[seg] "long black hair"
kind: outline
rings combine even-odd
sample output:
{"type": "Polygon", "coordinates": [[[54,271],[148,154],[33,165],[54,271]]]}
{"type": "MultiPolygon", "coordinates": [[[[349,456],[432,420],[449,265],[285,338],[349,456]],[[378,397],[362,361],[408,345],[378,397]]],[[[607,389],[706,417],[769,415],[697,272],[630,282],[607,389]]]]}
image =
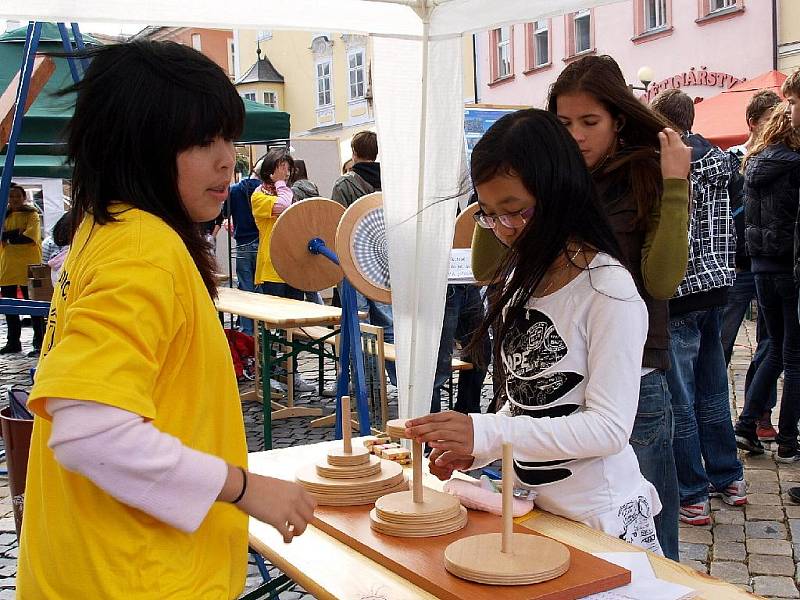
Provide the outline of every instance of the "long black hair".
{"type": "Polygon", "coordinates": [[[663,188],[658,152],[660,148],[658,133],[670,124],[634,96],[627,84],[619,66],[612,57],[606,55],[592,56],[584,57],[567,65],[551,87],[547,105],[550,112],[557,113],[557,100],[560,95],[581,92],[588,94],[604,106],[614,119],[620,119],[622,123],[618,136],[619,143],[616,153],[592,168],[596,182],[610,175],[615,177],[624,176],[637,205],[637,226],[643,228],[654,204],[660,201],[663,188]]]}
{"type": "Polygon", "coordinates": [[[214,264],[209,245],[203,238],[182,203],[177,186],[177,154],[189,148],[209,143],[218,136],[233,141],[240,136],[244,122],[244,104],[227,76],[218,65],[195,50],[173,42],[134,41],[129,43],[99,47],[82,54],[92,60],[82,80],[61,93],[78,92],[74,114],[67,130],[67,156],[73,166],[72,193],[73,224],[76,228],[87,212],[101,225],[115,221],[109,206],[121,201],[161,218],[180,236],[196,265],[210,294],[215,297],[214,264]]]}
{"type": "Polygon", "coordinates": [[[476,145],[471,154],[471,174],[473,186],[477,186],[499,175],[513,174],[519,178],[529,193],[535,198],[534,211],[526,226],[510,248],[498,270],[496,280],[500,282],[491,295],[487,317],[470,344],[470,354],[474,356],[491,328],[494,332],[494,368],[503,376],[503,362],[500,358],[501,343],[508,333],[510,321],[503,318],[504,309],[522,309],[555,260],[567,253],[568,242],[579,242],[586,248],[603,252],[620,261],[622,254],[601,207],[590,174],[577,144],[555,115],[543,110],[527,109],[504,116],[491,127],[476,145]]]}

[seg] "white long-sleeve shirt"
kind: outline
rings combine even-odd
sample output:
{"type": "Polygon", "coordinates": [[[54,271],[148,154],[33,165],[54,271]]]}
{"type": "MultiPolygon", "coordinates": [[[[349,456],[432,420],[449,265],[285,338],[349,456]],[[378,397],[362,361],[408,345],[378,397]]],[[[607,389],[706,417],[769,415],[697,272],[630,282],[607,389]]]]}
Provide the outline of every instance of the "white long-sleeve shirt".
{"type": "Polygon", "coordinates": [[[504,318],[514,323],[501,346],[506,375],[502,394],[506,402],[499,414],[473,414],[475,467],[500,458],[504,441],[513,443],[516,484],[537,490],[537,505],[551,512],[577,520],[619,535],[618,522],[623,512],[640,509],[653,515],[661,510],[656,491],[642,476],[634,453],[628,442],[637,412],[642,357],[648,324],[646,308],[628,271],[608,255],[598,253],[587,270],[559,290],[541,298],[531,298],[521,310],[507,311],[504,318]]]}

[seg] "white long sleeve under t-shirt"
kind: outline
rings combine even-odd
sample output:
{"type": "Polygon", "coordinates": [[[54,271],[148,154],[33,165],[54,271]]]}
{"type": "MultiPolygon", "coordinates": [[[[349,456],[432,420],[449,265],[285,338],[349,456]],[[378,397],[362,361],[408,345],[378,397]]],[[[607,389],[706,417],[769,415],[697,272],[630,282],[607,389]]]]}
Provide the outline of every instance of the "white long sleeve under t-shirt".
{"type": "Polygon", "coordinates": [[[599,253],[586,270],[562,288],[542,298],[531,298],[522,309],[507,311],[503,318],[514,320],[501,346],[506,376],[501,394],[506,403],[498,414],[473,415],[475,467],[500,458],[503,442],[512,442],[517,485],[537,490],[537,504],[547,510],[621,536],[639,512],[659,513],[661,507],[655,488],[642,477],[635,454],[628,442],[637,411],[643,349],[648,327],[647,310],[628,271],[608,255],[599,253]]]}

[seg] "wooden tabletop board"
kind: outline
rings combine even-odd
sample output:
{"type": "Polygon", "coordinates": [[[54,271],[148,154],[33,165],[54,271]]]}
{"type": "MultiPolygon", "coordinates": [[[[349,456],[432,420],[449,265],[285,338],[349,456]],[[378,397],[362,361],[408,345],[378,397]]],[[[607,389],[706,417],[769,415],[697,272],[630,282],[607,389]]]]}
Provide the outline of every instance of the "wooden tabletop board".
{"type": "Polygon", "coordinates": [[[289,299],[224,287],[220,287],[215,305],[218,311],[235,314],[263,322],[268,326],[284,329],[309,325],[335,325],[341,322],[341,308],[289,299]]]}

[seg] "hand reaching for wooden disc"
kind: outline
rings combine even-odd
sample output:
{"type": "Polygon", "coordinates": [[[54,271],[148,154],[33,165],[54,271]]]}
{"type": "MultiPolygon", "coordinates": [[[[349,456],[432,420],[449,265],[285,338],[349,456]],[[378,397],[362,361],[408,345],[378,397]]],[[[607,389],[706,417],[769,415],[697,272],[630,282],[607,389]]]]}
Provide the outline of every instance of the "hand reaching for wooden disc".
{"type": "Polygon", "coordinates": [[[468,470],[472,465],[474,461],[474,457],[470,455],[463,455],[455,452],[438,449],[433,449],[429,457],[429,472],[442,481],[446,481],[450,479],[454,471],[459,470],[468,470]]]}
{"type": "Polygon", "coordinates": [[[474,436],[473,425],[471,417],[455,410],[431,414],[410,420],[406,424],[406,436],[421,443],[427,443],[430,448],[452,451],[465,456],[471,455],[473,451],[473,440],[474,436]]]}

